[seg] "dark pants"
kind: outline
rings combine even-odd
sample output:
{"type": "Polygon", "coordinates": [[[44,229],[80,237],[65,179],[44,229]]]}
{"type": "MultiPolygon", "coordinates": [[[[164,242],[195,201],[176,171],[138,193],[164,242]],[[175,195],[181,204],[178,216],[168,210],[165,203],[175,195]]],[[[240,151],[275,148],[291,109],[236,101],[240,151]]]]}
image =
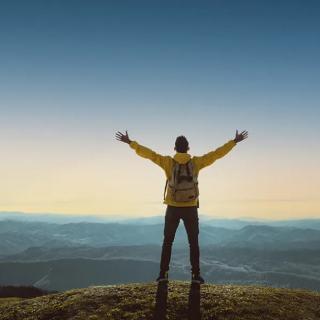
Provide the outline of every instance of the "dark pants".
{"type": "Polygon", "coordinates": [[[163,242],[161,258],[160,267],[161,272],[169,271],[169,266],[171,255],[172,246],[177,228],[181,219],[183,220],[185,228],[187,233],[190,249],[190,261],[192,273],[196,274],[200,273],[199,262],[199,249],[198,238],[199,230],[198,213],[197,206],[187,207],[176,207],[168,205],[166,210],[164,232],[164,238],[163,242]]]}

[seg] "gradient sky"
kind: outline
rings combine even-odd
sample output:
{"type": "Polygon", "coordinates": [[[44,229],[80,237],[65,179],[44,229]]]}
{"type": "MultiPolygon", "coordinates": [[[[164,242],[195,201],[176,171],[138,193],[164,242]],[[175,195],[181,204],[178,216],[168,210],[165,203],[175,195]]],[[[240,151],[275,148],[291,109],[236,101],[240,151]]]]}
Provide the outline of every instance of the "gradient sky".
{"type": "Polygon", "coordinates": [[[319,147],[320,125],[320,1],[221,0],[203,1],[118,1],[77,0],[59,1],[12,1],[0,2],[0,211],[48,212],[103,215],[150,216],[164,213],[162,195],[165,182],[164,172],[150,161],[140,158],[126,145],[114,140],[116,130],[128,130],[131,138],[165,155],[172,155],[176,135],[185,134],[189,140],[192,154],[199,155],[215,149],[234,137],[235,129],[248,130],[249,138],[235,147],[228,155],[200,173],[200,213],[218,217],[249,217],[275,219],[320,217],[320,151],[319,147]]]}

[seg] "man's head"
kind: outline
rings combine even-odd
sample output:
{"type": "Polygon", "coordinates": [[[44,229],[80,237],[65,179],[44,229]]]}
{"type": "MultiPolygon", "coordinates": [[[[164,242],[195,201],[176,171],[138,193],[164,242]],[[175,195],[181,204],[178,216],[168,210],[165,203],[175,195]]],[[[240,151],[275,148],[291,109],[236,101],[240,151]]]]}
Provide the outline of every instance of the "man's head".
{"type": "Polygon", "coordinates": [[[177,137],[175,142],[175,146],[174,150],[175,150],[180,153],[186,153],[189,149],[189,145],[188,141],[185,136],[182,135],[177,137]]]}

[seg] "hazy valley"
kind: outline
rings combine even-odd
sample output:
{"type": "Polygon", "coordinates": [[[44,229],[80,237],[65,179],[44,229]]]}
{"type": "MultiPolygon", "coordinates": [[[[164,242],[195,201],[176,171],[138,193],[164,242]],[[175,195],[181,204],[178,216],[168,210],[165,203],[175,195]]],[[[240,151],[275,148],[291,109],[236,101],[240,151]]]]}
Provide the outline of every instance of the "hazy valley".
{"type": "MultiPolygon", "coordinates": [[[[108,222],[68,221],[48,221],[44,218],[40,221],[33,221],[19,217],[10,220],[3,214],[0,223],[0,284],[26,284],[52,290],[63,290],[94,285],[153,281],[158,273],[160,253],[163,234],[163,225],[160,217],[108,222]]],[[[320,233],[318,220],[309,220],[265,223],[241,220],[215,220],[204,218],[201,223],[200,230],[201,260],[202,272],[207,281],[214,283],[261,284],[277,287],[304,288],[320,291],[320,233]]],[[[171,279],[185,280],[189,279],[189,263],[187,239],[182,222],[177,232],[173,250],[170,274],[171,279]]]]}

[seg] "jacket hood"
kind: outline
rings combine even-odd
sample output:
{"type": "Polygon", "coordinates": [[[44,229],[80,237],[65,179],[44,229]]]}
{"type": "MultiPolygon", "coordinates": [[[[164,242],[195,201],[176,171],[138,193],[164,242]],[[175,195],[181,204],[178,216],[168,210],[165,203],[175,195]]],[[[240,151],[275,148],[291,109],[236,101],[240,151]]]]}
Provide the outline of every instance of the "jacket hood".
{"type": "Polygon", "coordinates": [[[181,153],[177,152],[174,156],[173,159],[178,162],[178,163],[183,164],[187,163],[191,158],[191,155],[187,153],[181,153]]]}

